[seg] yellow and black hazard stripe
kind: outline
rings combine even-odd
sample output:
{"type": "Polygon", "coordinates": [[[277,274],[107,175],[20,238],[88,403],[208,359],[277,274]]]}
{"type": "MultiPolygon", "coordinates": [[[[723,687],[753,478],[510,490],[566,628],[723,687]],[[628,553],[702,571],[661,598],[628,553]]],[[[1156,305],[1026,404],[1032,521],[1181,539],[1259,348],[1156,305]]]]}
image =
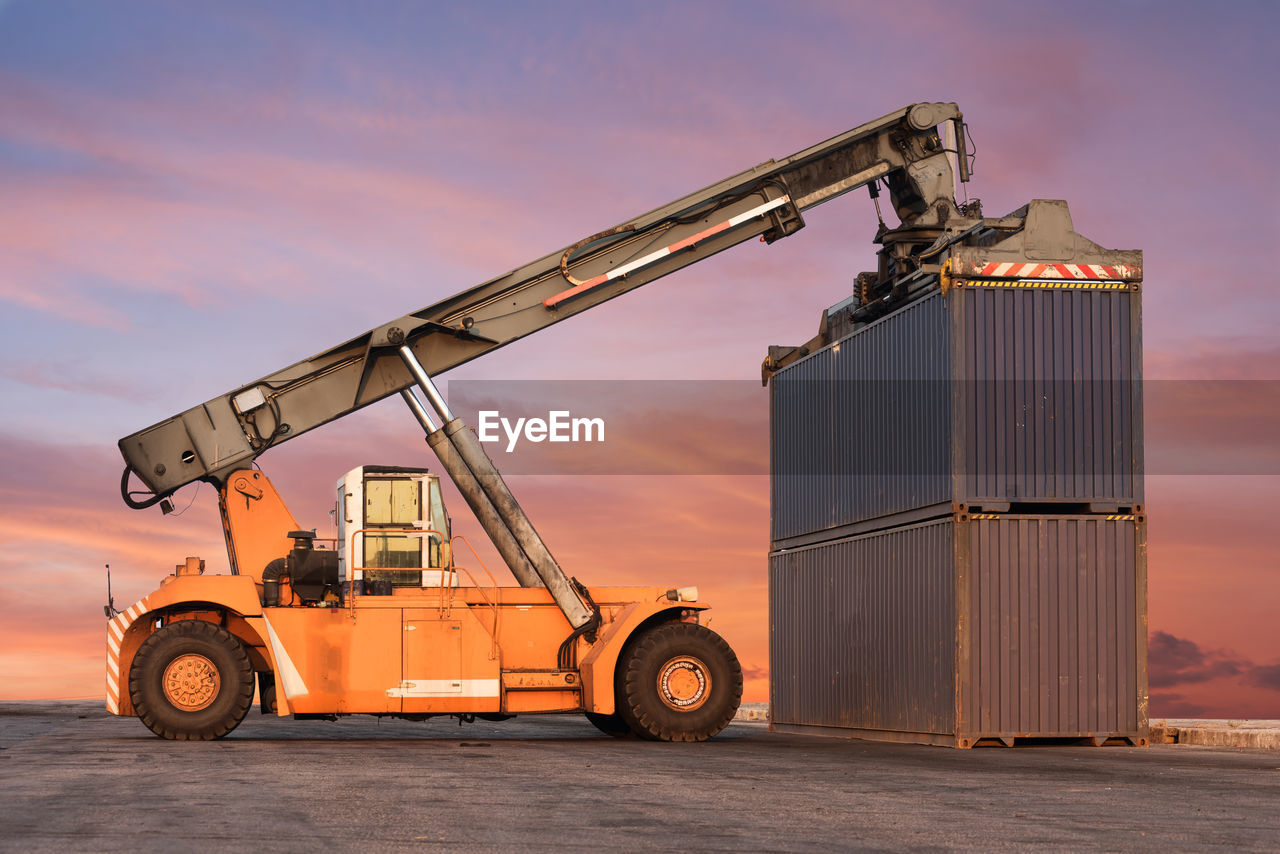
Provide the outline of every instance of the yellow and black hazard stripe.
{"type": "MultiPolygon", "coordinates": [[[[993,520],[1018,518],[1021,514],[1005,514],[983,513],[976,513],[969,516],[969,520],[993,520]]],[[[1103,517],[1106,521],[1134,521],[1138,518],[1132,514],[1109,514],[1103,517]]]]}
{"type": "Polygon", "coordinates": [[[964,287],[1021,288],[1090,290],[1125,291],[1133,289],[1132,283],[1121,282],[1063,280],[1035,280],[994,279],[990,280],[967,280],[955,283],[964,287]]]}

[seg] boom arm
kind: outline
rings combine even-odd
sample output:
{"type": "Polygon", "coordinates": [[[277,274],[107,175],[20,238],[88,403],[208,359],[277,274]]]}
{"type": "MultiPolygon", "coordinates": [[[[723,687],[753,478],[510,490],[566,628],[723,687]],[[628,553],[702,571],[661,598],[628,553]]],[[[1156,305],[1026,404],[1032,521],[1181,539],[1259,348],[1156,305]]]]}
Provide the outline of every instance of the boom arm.
{"type": "Polygon", "coordinates": [[[876,180],[885,182],[904,227],[938,226],[957,215],[951,158],[957,158],[961,180],[967,180],[962,115],[954,103],[920,103],[902,109],[778,161],[767,162],[477,286],[381,326],[336,347],[204,403],[119,441],[126,466],[121,487],[123,499],[135,509],[150,506],[188,483],[203,479],[218,484],[270,447],[412,386],[415,379],[398,350],[407,344],[428,374],[433,376],[758,235],[770,243],[803,227],[801,212],[876,180]],[[134,473],[152,493],[142,501],[132,497],[127,482],[134,473]],[[959,150],[945,151],[937,126],[949,124],[959,150]]]}

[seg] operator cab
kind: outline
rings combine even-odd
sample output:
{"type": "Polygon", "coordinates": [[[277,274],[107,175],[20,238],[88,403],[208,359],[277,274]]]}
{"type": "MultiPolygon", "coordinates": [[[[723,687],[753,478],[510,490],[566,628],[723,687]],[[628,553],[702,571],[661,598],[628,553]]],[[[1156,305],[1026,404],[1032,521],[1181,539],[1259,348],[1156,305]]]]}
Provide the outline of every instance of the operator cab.
{"type": "Polygon", "coordinates": [[[395,467],[369,465],[355,468],[338,481],[335,517],[338,533],[338,571],[342,582],[352,581],[357,592],[367,595],[390,595],[395,588],[453,587],[456,582],[450,547],[450,522],[445,510],[438,476],[423,468],[395,467]]]}

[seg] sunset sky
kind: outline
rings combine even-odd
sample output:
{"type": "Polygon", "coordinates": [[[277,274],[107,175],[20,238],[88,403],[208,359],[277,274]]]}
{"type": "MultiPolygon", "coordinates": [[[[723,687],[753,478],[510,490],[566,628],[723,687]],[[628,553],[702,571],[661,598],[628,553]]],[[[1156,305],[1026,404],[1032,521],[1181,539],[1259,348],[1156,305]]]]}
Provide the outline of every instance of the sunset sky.
{"type": "MultiPolygon", "coordinates": [[[[1267,2],[897,3],[175,3],[0,0],[0,700],[101,697],[106,562],[119,605],[137,600],[188,554],[226,571],[213,489],[189,487],[176,496],[180,517],[128,510],[120,501],[118,439],[227,390],[769,158],[783,156],[915,101],[957,101],[972,129],[978,159],[969,192],[996,216],[1036,198],[1067,198],[1078,231],[1106,247],[1145,250],[1144,340],[1147,400],[1152,716],[1280,717],[1280,335],[1275,95],[1278,7],[1267,2]]],[[[730,413],[682,383],[672,437],[690,475],[661,462],[620,473],[512,474],[509,482],[563,565],[588,584],[697,584],[745,666],[748,700],[766,700],[767,396],[747,393],[769,344],[800,344],[814,335],[820,311],[850,294],[853,275],[874,266],[875,211],[863,192],[811,211],[803,231],[769,247],[752,242],[447,374],[445,379],[519,383],[548,380],[699,380],[749,402],[730,413]]],[[[392,399],[270,452],[261,459],[304,527],[325,526],[336,478],[359,463],[433,463],[404,405],[392,399]]],[[[455,494],[458,528],[478,533],[455,494]]]]}

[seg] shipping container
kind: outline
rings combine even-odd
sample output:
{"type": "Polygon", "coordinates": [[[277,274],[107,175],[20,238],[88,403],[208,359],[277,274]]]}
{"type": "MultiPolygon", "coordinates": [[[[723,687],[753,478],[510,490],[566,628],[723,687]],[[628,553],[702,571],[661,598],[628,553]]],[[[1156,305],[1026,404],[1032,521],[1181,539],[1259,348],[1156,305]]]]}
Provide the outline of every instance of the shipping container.
{"type": "Polygon", "coordinates": [[[769,566],[770,606],[771,721],[775,729],[971,747],[981,742],[1012,744],[1019,739],[1122,739],[1141,746],[1147,739],[1146,580],[1146,527],[1144,517],[1128,514],[1062,516],[957,514],[951,517],[771,553],[769,566]]]}
{"type": "Polygon", "coordinates": [[[1033,282],[1017,280],[969,280],[927,296],[775,372],[770,383],[772,540],[775,547],[800,545],[941,516],[972,507],[1008,512],[1140,512],[1143,498],[1140,302],[1138,282],[1033,282]]]}

